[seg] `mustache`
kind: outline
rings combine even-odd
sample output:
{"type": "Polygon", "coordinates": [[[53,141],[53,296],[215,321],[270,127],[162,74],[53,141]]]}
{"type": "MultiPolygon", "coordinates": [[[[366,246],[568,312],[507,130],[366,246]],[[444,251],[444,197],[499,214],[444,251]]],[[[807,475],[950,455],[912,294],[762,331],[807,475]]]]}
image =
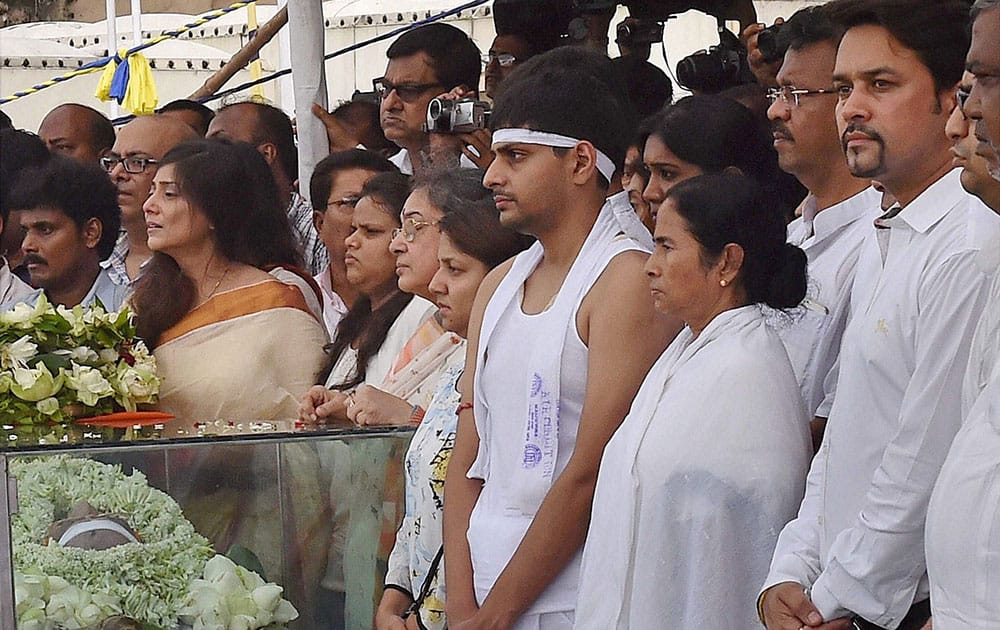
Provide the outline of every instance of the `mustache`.
{"type": "Polygon", "coordinates": [[[847,144],[846,136],[852,133],[862,133],[880,144],[884,145],[884,140],[878,132],[871,128],[861,124],[851,122],[842,134],[841,139],[843,148],[846,150],[847,144]]]}
{"type": "Polygon", "coordinates": [[[36,255],[29,254],[24,256],[22,260],[22,264],[26,265],[33,264],[47,264],[46,260],[40,256],[36,255]]]}
{"type": "Polygon", "coordinates": [[[786,125],[781,120],[771,122],[771,129],[772,133],[780,135],[790,140],[794,140],[794,135],[790,131],[786,125]]]}

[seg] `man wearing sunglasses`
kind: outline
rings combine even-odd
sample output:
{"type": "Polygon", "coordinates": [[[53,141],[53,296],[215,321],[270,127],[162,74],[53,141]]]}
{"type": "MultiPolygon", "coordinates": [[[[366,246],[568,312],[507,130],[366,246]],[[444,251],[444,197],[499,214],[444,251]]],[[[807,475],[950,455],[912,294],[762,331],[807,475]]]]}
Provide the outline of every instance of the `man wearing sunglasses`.
{"type": "MultiPolygon", "coordinates": [[[[386,138],[400,147],[400,151],[389,159],[404,173],[409,174],[420,169],[428,151],[429,135],[424,130],[428,105],[434,97],[458,88],[473,92],[478,89],[481,67],[479,50],[469,37],[458,28],[443,23],[434,23],[406,32],[394,41],[387,51],[388,61],[385,76],[373,80],[373,86],[380,99],[380,122],[386,138]]],[[[474,165],[463,160],[463,167],[474,165]]]]}
{"type": "Polygon", "coordinates": [[[810,192],[801,206],[801,215],[789,225],[789,241],[807,253],[810,287],[803,316],[780,331],[797,377],[809,417],[814,419],[812,423],[814,447],[818,448],[833,396],[834,377],[830,377],[837,358],[849,308],[849,296],[860,247],[877,214],[881,195],[864,179],[854,177],[847,167],[835,121],[836,94],[832,88],[833,71],[842,29],[833,23],[818,6],[797,11],[779,31],[789,46],[776,78],[778,87],[769,90],[770,105],[768,112],[780,168],[795,176],[810,192]]]}
{"type": "Polygon", "coordinates": [[[151,256],[146,240],[146,225],[142,207],[149,194],[153,177],[156,173],[158,161],[171,149],[182,142],[199,138],[198,133],[184,122],[168,116],[139,116],[120,129],[110,153],[101,158],[101,163],[109,175],[117,190],[118,203],[121,210],[121,233],[110,256],[100,263],[116,285],[130,287],[139,274],[140,268],[151,256]]]}

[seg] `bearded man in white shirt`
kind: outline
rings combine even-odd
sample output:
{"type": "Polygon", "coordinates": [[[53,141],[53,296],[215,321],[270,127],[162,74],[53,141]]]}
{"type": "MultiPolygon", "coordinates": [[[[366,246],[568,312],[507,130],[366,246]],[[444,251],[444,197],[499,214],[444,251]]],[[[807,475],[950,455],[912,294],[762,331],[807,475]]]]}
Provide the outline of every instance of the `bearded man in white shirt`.
{"type": "Polygon", "coordinates": [[[958,170],[953,170],[945,124],[953,108],[968,46],[968,4],[957,0],[839,0],[828,6],[846,31],[838,49],[833,83],[839,94],[836,116],[848,164],[854,176],[877,179],[899,203],[882,216],[862,246],[851,296],[852,312],[843,337],[836,394],[821,448],[813,462],[798,517],[782,530],[759,606],[769,630],[809,628],[919,628],[931,614],[923,548],[927,501],[959,424],[962,383],[974,329],[983,308],[990,280],[980,264],[985,249],[1000,247],[1000,236],[984,243],[972,237],[972,225],[997,230],[996,218],[960,186],[958,170]]]}
{"type": "Polygon", "coordinates": [[[493,190],[502,223],[539,240],[531,249],[493,270],[481,286],[471,315],[467,366],[459,389],[463,392],[457,436],[447,475],[444,520],[448,621],[453,630],[496,627],[523,630],[570,629],[574,621],[581,547],[585,537],[603,448],[623,419],[644,376],[679,327],[654,311],[641,270],[649,252],[624,234],[605,198],[613,174],[624,158],[628,126],[624,105],[605,83],[591,73],[551,62],[561,54],[554,51],[530,59],[508,79],[492,113],[494,160],[483,181],[493,190]]]}
{"type": "MultiPolygon", "coordinates": [[[[963,424],[953,443],[934,490],[928,509],[926,532],[926,553],[934,627],[946,630],[950,628],[992,628],[1000,618],[1000,581],[996,577],[996,559],[1000,553],[1000,427],[1000,274],[996,274],[988,302],[975,334],[963,395],[963,424]]],[[[975,71],[964,105],[964,112],[953,112],[951,125],[970,136],[972,123],[980,127],[979,153],[991,149],[1000,135],[1000,60],[1000,0],[978,0],[973,7],[972,45],[967,58],[967,67],[975,71]]],[[[1000,176],[994,179],[977,167],[975,173],[970,172],[970,166],[986,166],[987,156],[973,155],[968,157],[962,182],[1000,214],[1000,176]]],[[[996,257],[983,264],[1000,265],[996,257]]],[[[967,141],[962,137],[956,139],[956,146],[967,141]]]]}
{"type": "Polygon", "coordinates": [[[767,112],[771,124],[781,169],[795,176],[810,191],[802,207],[802,215],[788,226],[788,241],[804,249],[808,259],[809,288],[802,313],[788,325],[778,329],[792,363],[812,425],[814,450],[818,448],[833,399],[836,376],[834,368],[849,310],[849,296],[861,244],[879,213],[880,195],[866,179],[854,177],[845,163],[834,113],[837,100],[832,81],[837,49],[843,30],[819,6],[798,10],[780,29],[788,48],[776,79],[778,87],[768,92],[772,103],[767,112]]]}

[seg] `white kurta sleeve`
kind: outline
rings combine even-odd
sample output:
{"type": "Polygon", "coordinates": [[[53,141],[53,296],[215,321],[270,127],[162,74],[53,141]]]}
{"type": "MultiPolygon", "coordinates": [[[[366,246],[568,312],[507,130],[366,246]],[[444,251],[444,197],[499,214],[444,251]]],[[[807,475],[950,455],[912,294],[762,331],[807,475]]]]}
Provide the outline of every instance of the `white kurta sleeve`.
{"type": "MultiPolygon", "coordinates": [[[[846,615],[849,610],[880,626],[895,628],[913,603],[916,588],[925,571],[924,526],[929,497],[960,422],[962,381],[974,329],[984,304],[988,279],[976,264],[973,252],[963,252],[952,257],[930,275],[919,291],[915,358],[912,375],[903,396],[896,435],[887,445],[854,525],[839,533],[831,545],[823,572],[812,586],[812,601],[826,620],[846,615]]],[[[848,421],[864,422],[864,418],[852,418],[848,421]]]]}

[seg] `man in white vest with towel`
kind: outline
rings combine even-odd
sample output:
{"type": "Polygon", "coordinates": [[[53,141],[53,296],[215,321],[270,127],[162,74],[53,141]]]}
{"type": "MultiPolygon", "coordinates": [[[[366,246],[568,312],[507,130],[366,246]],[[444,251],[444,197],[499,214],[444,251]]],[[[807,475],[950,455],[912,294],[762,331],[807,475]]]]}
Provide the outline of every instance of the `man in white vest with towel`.
{"type": "Polygon", "coordinates": [[[628,136],[627,104],[594,74],[551,61],[549,53],[529,60],[509,78],[492,114],[494,160],[483,181],[494,193],[502,224],[539,239],[532,248],[494,270],[481,285],[473,310],[458,432],[447,478],[444,522],[448,620],[452,630],[476,628],[568,629],[573,625],[581,547],[586,535],[599,463],[606,444],[623,419],[647,370],[681,326],[655,313],[642,269],[649,251],[625,233],[605,199],[610,179],[623,160],[628,136]]]}

